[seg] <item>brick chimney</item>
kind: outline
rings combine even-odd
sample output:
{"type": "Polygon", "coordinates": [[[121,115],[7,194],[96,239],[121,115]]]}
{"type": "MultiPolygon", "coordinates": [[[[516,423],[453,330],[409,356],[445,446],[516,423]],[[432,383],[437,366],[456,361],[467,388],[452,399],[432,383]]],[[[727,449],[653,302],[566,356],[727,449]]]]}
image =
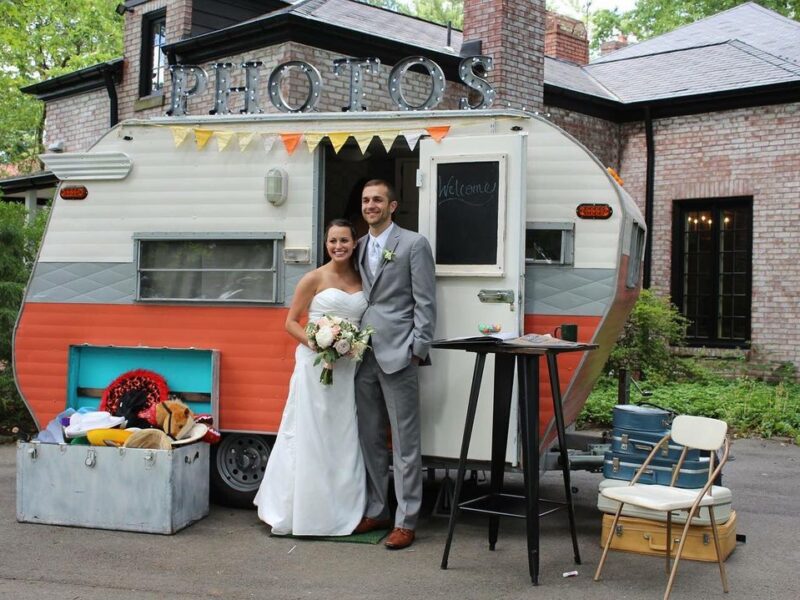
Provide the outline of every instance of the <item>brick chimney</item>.
{"type": "Polygon", "coordinates": [[[494,69],[487,77],[498,92],[494,107],[505,107],[509,103],[516,109],[524,107],[530,110],[541,110],[543,106],[544,58],[544,28],[545,0],[464,0],[464,20],[463,39],[465,43],[481,41],[481,54],[491,56],[494,60],[494,69]]]}
{"type": "Polygon", "coordinates": [[[627,36],[619,34],[618,38],[613,40],[609,40],[601,43],[600,48],[600,55],[604,56],[619,49],[623,48],[629,45],[628,43],[627,36]]]}
{"type": "Polygon", "coordinates": [[[544,49],[545,55],[580,65],[589,64],[589,42],[586,28],[582,21],[552,12],[547,10],[544,49]]]}

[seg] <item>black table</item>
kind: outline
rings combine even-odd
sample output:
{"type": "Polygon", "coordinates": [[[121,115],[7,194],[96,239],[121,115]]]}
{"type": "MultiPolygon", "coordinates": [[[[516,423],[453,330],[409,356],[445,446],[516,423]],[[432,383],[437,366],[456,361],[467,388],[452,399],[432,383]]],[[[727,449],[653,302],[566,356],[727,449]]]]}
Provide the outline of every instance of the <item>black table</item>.
{"type": "Polygon", "coordinates": [[[499,516],[526,518],[529,573],[534,586],[539,584],[539,518],[563,507],[567,508],[576,565],[581,563],[576,528],[557,364],[557,355],[566,352],[586,351],[598,348],[596,344],[572,344],[537,346],[502,343],[490,338],[475,340],[441,340],[433,343],[434,348],[469,351],[476,355],[449,524],[448,534],[440,568],[446,569],[456,522],[459,510],[489,514],[489,549],[494,551],[498,536],[499,516]],[[485,361],[487,354],[495,354],[495,365],[490,486],[488,494],[465,502],[459,502],[485,361]],[[546,358],[550,379],[566,499],[563,503],[539,499],[539,359],[542,355],[546,358]],[[515,362],[517,367],[522,446],[522,460],[525,495],[503,493],[503,483],[515,362]],[[548,510],[540,511],[540,504],[552,505],[548,510]]]}

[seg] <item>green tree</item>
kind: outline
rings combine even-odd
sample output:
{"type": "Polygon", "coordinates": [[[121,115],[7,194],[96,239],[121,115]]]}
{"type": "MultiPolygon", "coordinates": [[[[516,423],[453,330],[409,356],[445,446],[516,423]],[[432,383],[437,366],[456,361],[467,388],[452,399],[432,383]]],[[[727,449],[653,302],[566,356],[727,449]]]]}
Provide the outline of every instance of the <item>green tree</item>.
{"type": "Polygon", "coordinates": [[[0,163],[16,163],[24,170],[33,170],[37,165],[35,157],[41,150],[45,116],[43,106],[34,98],[19,92],[18,88],[118,57],[122,55],[122,19],[113,11],[119,0],[75,0],[54,2],[50,0],[0,0],[0,83],[4,92],[0,97],[0,163]]]}
{"type": "Polygon", "coordinates": [[[444,25],[450,22],[454,28],[461,29],[463,22],[463,0],[361,0],[368,4],[389,9],[402,14],[412,15],[426,20],[444,25]]]}
{"type": "Polygon", "coordinates": [[[0,283],[0,429],[13,425],[20,425],[28,429],[33,426],[26,409],[20,399],[15,386],[11,367],[13,331],[22,300],[24,291],[44,229],[48,211],[40,211],[32,221],[28,221],[26,208],[20,204],[6,202],[0,199],[0,283]]]}
{"type": "MultiPolygon", "coordinates": [[[[742,4],[749,0],[684,0],[677,2],[665,2],[661,0],[639,0],[631,11],[623,12],[605,9],[594,12],[591,18],[593,35],[592,48],[597,49],[602,42],[612,38],[620,33],[628,35],[632,34],[639,40],[644,40],[670,31],[677,28],[742,4]]],[[[759,0],[758,4],[792,19],[800,19],[800,0],[759,0]]]]}

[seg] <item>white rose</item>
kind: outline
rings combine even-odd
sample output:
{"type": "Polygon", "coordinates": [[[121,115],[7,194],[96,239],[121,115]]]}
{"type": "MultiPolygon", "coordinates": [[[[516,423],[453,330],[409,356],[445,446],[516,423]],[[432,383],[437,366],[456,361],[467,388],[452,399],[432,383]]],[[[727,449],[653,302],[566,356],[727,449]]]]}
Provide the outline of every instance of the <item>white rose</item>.
{"type": "Polygon", "coordinates": [[[349,341],[345,339],[340,339],[334,344],[334,348],[339,355],[345,355],[349,352],[351,347],[349,341]]]}
{"type": "Polygon", "coordinates": [[[317,344],[321,349],[325,349],[329,347],[333,343],[334,337],[333,330],[329,327],[323,327],[316,333],[315,338],[317,344]]]}

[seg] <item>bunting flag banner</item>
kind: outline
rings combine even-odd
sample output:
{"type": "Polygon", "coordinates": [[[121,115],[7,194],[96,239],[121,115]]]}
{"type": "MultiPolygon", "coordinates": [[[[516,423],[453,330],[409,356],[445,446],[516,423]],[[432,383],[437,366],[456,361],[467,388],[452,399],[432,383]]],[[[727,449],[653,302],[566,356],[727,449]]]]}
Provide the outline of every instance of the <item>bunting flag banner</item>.
{"type": "Polygon", "coordinates": [[[191,130],[189,127],[170,126],[170,129],[172,133],[175,147],[180,146],[184,142],[188,135],[191,130]]]}
{"type": "Polygon", "coordinates": [[[400,133],[405,138],[408,145],[411,150],[414,150],[417,144],[419,139],[425,132],[424,130],[416,130],[412,131],[405,131],[400,133]]]}
{"type": "Polygon", "coordinates": [[[285,148],[288,154],[290,155],[295,151],[303,136],[303,134],[295,134],[281,133],[280,136],[283,142],[285,148]]]}
{"type": "Polygon", "coordinates": [[[262,140],[265,152],[269,153],[273,146],[278,136],[272,135],[263,135],[262,140]]]}
{"type": "Polygon", "coordinates": [[[255,132],[240,132],[238,136],[238,142],[240,151],[244,151],[252,142],[255,136],[255,132]]]}
{"type": "Polygon", "coordinates": [[[432,127],[425,128],[430,135],[437,143],[441,141],[449,132],[450,126],[438,126],[432,127]]]}
{"type": "Polygon", "coordinates": [[[214,133],[217,141],[218,151],[221,152],[227,148],[231,143],[236,136],[235,132],[231,131],[219,131],[214,133]]]}
{"type": "Polygon", "coordinates": [[[400,133],[399,131],[378,131],[374,133],[379,137],[379,138],[384,146],[385,150],[389,152],[396,138],[400,133]]]}
{"type": "Polygon", "coordinates": [[[327,136],[333,146],[334,150],[337,154],[342,147],[350,136],[350,133],[346,132],[330,132],[327,136]]]}
{"type": "Polygon", "coordinates": [[[375,132],[360,132],[353,134],[353,136],[361,150],[362,154],[366,154],[368,147],[372,140],[375,135],[375,132]]]}
{"type": "Polygon", "coordinates": [[[315,150],[326,134],[322,133],[304,133],[304,141],[306,142],[309,153],[311,153],[315,150]]]}
{"type": "Polygon", "coordinates": [[[198,129],[194,129],[195,141],[198,149],[203,149],[214,134],[214,130],[198,129]]]}

